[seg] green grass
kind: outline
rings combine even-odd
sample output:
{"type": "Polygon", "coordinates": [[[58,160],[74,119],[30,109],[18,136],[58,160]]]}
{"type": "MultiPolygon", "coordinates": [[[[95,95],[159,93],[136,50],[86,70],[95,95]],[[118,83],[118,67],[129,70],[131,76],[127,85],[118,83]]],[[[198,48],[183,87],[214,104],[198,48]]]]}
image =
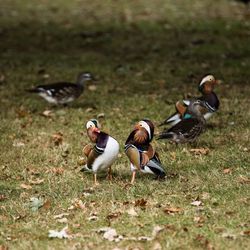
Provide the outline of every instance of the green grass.
{"type": "Polygon", "coordinates": [[[165,249],[247,249],[250,243],[249,236],[242,234],[250,229],[249,201],[249,168],[250,114],[249,110],[250,80],[249,12],[241,5],[227,0],[187,1],[131,1],[89,1],[43,0],[38,2],[9,0],[0,2],[0,28],[1,73],[6,78],[0,85],[0,105],[1,109],[0,140],[1,152],[0,193],[3,197],[0,202],[0,246],[7,246],[11,249],[115,249],[156,249],[157,242],[165,249]],[[134,187],[125,188],[130,179],[129,163],[123,152],[123,145],[134,123],[144,117],[150,118],[157,124],[173,112],[173,104],[186,93],[198,94],[196,87],[201,77],[211,72],[223,83],[215,89],[221,101],[220,111],[208,122],[211,126],[199,139],[196,145],[182,145],[177,147],[164,141],[153,141],[159,152],[169,177],[166,182],[157,182],[150,176],[138,175],[134,187]],[[101,113],[105,113],[105,119],[100,120],[104,129],[120,141],[121,154],[114,166],[114,180],[110,184],[102,174],[99,178],[101,185],[94,189],[89,196],[84,195],[93,184],[92,175],[79,173],[80,167],[77,163],[81,155],[82,148],[88,141],[85,131],[85,124],[88,119],[97,117],[101,113]],[[54,108],[35,96],[28,95],[24,90],[38,84],[61,80],[73,81],[78,73],[85,70],[90,71],[99,79],[96,91],[86,90],[79,100],[65,108],[54,108]],[[106,241],[95,230],[105,226],[110,226],[126,237],[150,236],[155,224],[166,228],[151,242],[124,240],[117,243],[106,241]],[[68,220],[69,231],[76,236],[70,240],[48,239],[49,229],[61,229],[66,225],[58,222],[53,216],[65,212],[69,213],[68,220]],[[48,205],[33,213],[28,205],[30,197],[42,197],[48,205]],[[129,217],[126,211],[139,199],[146,199],[146,207],[135,207],[139,217],[129,217]],[[203,147],[211,149],[208,155],[194,156],[189,149],[203,147]],[[67,210],[76,198],[85,202],[86,209],[67,210]],[[63,134],[63,145],[55,146],[51,136],[59,131],[63,134]],[[44,181],[28,190],[21,188],[20,184],[27,184],[34,179],[43,179],[44,181]],[[163,212],[165,207],[179,207],[183,211],[170,215],[163,212]],[[51,118],[40,115],[45,109],[51,109],[53,113],[51,118]],[[198,208],[189,204],[197,198],[204,204],[198,208]],[[118,218],[108,219],[108,214],[120,212],[118,218]],[[52,169],[61,167],[65,172],[55,174],[52,169]],[[94,212],[99,220],[93,221],[87,220],[94,212]],[[194,217],[201,217],[201,222],[195,222],[194,217]],[[228,168],[232,171],[227,174],[222,171],[228,168]],[[44,79],[43,74],[48,74],[50,79],[44,79]],[[25,146],[14,147],[20,143],[25,146]]]}

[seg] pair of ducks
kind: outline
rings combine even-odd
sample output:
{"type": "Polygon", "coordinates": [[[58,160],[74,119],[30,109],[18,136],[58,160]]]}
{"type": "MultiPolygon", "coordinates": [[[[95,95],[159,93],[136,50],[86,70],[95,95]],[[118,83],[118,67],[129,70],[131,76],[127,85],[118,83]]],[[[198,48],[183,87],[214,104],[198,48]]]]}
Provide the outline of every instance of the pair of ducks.
{"type": "MultiPolygon", "coordinates": [[[[132,173],[131,183],[132,185],[135,181],[136,172],[139,171],[143,173],[147,173],[154,174],[159,179],[163,179],[166,175],[163,167],[157,153],[151,144],[154,134],[154,125],[150,120],[144,119],[137,123],[128,137],[125,143],[125,153],[129,159],[132,173]]],[[[97,176],[97,172],[103,170],[108,169],[108,179],[112,180],[111,169],[111,165],[114,163],[118,156],[119,150],[119,144],[116,139],[115,139],[106,133],[100,130],[100,125],[98,121],[93,119],[86,123],[87,134],[90,140],[95,145],[89,144],[83,148],[83,153],[87,158],[87,162],[81,171],[86,171],[93,172],[94,176],[94,184],[98,186],[97,176]]]]}

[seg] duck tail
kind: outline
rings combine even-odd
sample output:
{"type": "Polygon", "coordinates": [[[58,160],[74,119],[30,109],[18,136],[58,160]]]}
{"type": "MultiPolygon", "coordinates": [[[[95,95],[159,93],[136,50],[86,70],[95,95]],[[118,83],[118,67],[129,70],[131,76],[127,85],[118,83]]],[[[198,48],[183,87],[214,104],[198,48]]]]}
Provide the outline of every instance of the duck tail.
{"type": "Polygon", "coordinates": [[[40,92],[39,89],[35,88],[33,89],[25,89],[26,92],[31,93],[39,93],[40,92]]]}
{"type": "Polygon", "coordinates": [[[158,136],[157,140],[164,139],[173,139],[175,135],[173,132],[164,132],[164,131],[158,136]]]}
{"type": "Polygon", "coordinates": [[[159,126],[161,126],[174,123],[175,124],[179,122],[180,120],[180,115],[179,113],[175,113],[173,114],[166,119],[161,123],[160,124],[159,126]]]}

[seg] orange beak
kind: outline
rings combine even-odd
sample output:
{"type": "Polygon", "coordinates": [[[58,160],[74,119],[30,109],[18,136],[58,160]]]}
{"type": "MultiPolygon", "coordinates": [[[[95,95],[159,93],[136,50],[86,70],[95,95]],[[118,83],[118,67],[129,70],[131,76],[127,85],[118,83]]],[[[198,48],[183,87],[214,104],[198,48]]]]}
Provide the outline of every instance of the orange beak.
{"type": "Polygon", "coordinates": [[[100,133],[100,129],[95,127],[93,128],[93,132],[100,133]]]}

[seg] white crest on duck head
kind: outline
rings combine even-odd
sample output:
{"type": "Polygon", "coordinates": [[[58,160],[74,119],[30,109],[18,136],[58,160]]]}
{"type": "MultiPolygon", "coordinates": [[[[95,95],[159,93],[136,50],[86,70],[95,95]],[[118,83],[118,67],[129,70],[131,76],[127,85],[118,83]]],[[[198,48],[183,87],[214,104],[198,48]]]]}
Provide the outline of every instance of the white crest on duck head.
{"type": "Polygon", "coordinates": [[[99,122],[97,121],[99,120],[94,119],[89,120],[86,124],[86,128],[88,129],[91,128],[91,127],[100,129],[101,127],[99,122]]]}
{"type": "Polygon", "coordinates": [[[203,83],[210,82],[215,82],[215,77],[212,75],[205,75],[207,76],[203,77],[199,85],[199,87],[201,87],[205,84],[203,83]]]}
{"type": "Polygon", "coordinates": [[[153,123],[149,120],[148,119],[145,119],[141,120],[138,124],[145,129],[148,133],[149,137],[149,141],[151,141],[153,139],[154,131],[154,127],[153,123]]]}

